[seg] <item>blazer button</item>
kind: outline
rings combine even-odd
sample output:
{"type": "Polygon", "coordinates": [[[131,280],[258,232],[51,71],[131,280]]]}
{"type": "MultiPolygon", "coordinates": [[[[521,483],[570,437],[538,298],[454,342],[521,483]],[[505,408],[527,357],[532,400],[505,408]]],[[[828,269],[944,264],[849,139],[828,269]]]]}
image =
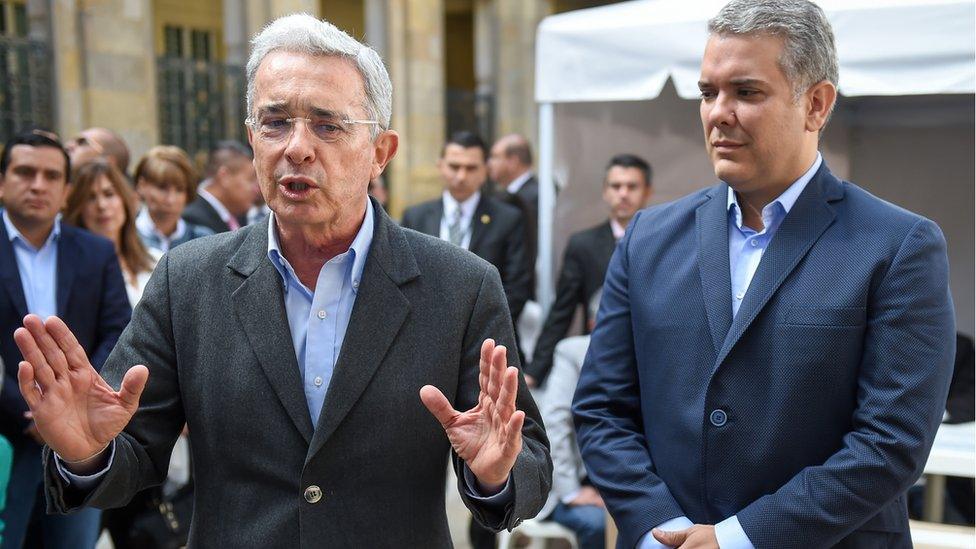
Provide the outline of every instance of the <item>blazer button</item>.
{"type": "Polygon", "coordinates": [[[310,485],[305,489],[304,494],[304,498],[308,503],[313,504],[317,503],[321,500],[322,496],[322,492],[320,488],[316,485],[310,485]]]}
{"type": "Polygon", "coordinates": [[[717,409],[712,411],[709,418],[711,423],[716,427],[720,427],[724,426],[727,422],[727,416],[726,412],[720,409],[717,409]]]}

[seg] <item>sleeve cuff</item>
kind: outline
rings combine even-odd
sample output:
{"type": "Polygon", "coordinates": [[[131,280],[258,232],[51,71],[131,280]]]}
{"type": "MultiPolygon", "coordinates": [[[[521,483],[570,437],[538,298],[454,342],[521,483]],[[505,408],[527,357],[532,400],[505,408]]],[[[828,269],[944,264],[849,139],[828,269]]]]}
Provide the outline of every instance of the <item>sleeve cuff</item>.
{"type": "Polygon", "coordinates": [[[66,483],[79,490],[86,491],[95,487],[111,467],[114,461],[115,445],[115,439],[109,445],[110,452],[108,461],[105,467],[101,470],[91,475],[77,475],[72,473],[65,468],[61,459],[57,453],[53,453],[57,470],[66,483]]]}
{"type": "Polygon", "coordinates": [[[753,545],[739,523],[737,516],[732,516],[720,522],[715,525],[715,535],[720,549],[755,549],[753,545]]]}
{"type": "Polygon", "coordinates": [[[497,508],[504,508],[513,498],[513,494],[512,479],[510,474],[507,480],[501,491],[494,495],[490,496],[484,496],[477,487],[478,483],[477,479],[466,463],[463,466],[463,484],[466,495],[471,498],[497,508]]]}
{"type": "MultiPolygon", "coordinates": [[[[667,531],[675,531],[687,529],[694,525],[685,515],[668,520],[655,528],[667,531]]],[[[637,546],[638,549],[670,549],[670,547],[660,543],[655,539],[649,530],[640,540],[637,546]]],[[[720,549],[726,549],[722,545],[720,549]]]]}

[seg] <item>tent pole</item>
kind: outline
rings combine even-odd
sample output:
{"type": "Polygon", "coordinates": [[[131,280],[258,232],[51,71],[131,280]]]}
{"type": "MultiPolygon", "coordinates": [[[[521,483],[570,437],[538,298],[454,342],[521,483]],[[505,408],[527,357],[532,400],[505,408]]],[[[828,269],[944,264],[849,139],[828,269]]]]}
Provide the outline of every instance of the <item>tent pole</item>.
{"type": "Polygon", "coordinates": [[[552,103],[539,103],[539,206],[537,271],[538,275],[536,296],[545,318],[554,299],[553,246],[553,236],[554,214],[556,197],[553,173],[554,151],[554,120],[552,103]]]}

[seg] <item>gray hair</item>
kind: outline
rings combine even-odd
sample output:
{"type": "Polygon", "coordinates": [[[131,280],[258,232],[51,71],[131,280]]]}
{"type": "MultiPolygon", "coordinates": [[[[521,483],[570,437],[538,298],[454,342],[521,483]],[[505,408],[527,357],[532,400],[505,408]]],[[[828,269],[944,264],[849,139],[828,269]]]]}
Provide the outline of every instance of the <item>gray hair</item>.
{"type": "Polygon", "coordinates": [[[782,70],[794,89],[794,95],[797,99],[814,84],[826,80],[838,86],[838,63],[834,37],[830,23],[820,7],[808,0],[732,0],[714,17],[708,21],[708,33],[715,35],[740,35],[765,34],[780,37],[784,43],[784,50],[779,62],[782,70]]]}
{"type": "Polygon", "coordinates": [[[364,80],[365,98],[364,106],[370,118],[378,121],[378,126],[373,126],[371,132],[374,139],[380,130],[389,129],[392,107],[392,83],[382,60],[376,51],[358,41],[327,21],[321,21],[305,12],[281,17],[272,22],[251,40],[252,50],[246,66],[247,88],[246,100],[248,116],[253,115],[255,76],[262,60],[271,52],[281,50],[316,55],[340,57],[351,60],[364,80]]]}

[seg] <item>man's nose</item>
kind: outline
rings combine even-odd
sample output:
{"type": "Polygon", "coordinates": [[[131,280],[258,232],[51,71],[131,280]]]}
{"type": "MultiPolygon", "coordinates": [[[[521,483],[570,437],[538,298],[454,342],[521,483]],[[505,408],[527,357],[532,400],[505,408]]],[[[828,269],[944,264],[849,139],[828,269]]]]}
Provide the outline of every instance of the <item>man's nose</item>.
{"type": "Polygon", "coordinates": [[[307,127],[304,120],[296,120],[286,145],[285,154],[288,160],[293,164],[302,164],[314,160],[315,150],[315,138],[307,127]]]}
{"type": "Polygon", "coordinates": [[[727,94],[719,92],[713,101],[710,109],[708,118],[710,123],[714,126],[730,126],[735,124],[735,104],[734,99],[727,94]]]}

